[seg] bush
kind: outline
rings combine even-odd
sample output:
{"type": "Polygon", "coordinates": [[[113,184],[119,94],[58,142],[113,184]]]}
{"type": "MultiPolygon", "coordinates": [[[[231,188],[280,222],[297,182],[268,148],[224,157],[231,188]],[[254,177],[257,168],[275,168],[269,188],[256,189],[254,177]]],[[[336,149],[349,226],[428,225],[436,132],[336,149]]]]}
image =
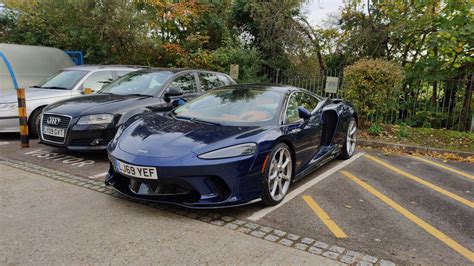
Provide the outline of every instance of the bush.
{"type": "Polygon", "coordinates": [[[346,91],[346,98],[354,104],[360,115],[361,120],[366,120],[368,116],[376,113],[385,113],[397,110],[399,94],[404,77],[401,67],[396,64],[389,61],[379,59],[371,60],[364,59],[358,61],[354,64],[346,68],[344,72],[344,84],[346,91]]]}
{"type": "Polygon", "coordinates": [[[378,123],[372,123],[370,127],[367,129],[367,133],[374,136],[379,136],[382,132],[383,130],[380,124],[378,123]]]}

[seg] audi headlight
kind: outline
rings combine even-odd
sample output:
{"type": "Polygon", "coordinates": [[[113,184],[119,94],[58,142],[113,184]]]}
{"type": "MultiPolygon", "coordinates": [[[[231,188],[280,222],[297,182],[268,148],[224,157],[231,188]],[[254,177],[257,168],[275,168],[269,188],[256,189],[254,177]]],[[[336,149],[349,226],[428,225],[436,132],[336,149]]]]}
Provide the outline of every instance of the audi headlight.
{"type": "Polygon", "coordinates": [[[0,105],[0,111],[4,111],[13,109],[17,107],[17,103],[3,103],[1,104],[0,105]]]}
{"type": "Polygon", "coordinates": [[[81,117],[77,123],[79,125],[104,125],[112,123],[114,116],[111,114],[98,114],[96,115],[90,115],[81,117]]]}
{"type": "Polygon", "coordinates": [[[228,147],[216,150],[199,155],[198,157],[202,159],[218,159],[235,157],[242,156],[252,155],[256,153],[257,151],[257,145],[254,143],[244,143],[246,144],[241,144],[228,147]]]}

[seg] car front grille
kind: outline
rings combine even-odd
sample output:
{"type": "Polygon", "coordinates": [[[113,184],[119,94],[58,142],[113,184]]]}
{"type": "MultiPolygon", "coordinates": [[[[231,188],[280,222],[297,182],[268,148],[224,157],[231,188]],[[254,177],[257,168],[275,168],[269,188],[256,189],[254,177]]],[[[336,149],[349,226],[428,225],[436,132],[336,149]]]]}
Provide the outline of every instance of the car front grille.
{"type": "Polygon", "coordinates": [[[59,143],[64,143],[67,132],[71,119],[71,117],[59,115],[51,114],[43,114],[42,121],[42,127],[45,126],[64,129],[65,131],[65,137],[60,137],[43,134],[42,133],[42,138],[45,140],[54,142],[59,143]],[[53,124],[49,123],[49,119],[54,119],[59,122],[53,124]]]}

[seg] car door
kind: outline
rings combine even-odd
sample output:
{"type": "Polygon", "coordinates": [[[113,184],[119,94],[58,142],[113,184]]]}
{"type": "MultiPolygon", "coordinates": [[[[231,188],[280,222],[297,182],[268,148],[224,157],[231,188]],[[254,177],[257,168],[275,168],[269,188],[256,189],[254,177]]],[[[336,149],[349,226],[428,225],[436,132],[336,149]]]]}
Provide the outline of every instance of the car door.
{"type": "Polygon", "coordinates": [[[313,163],[312,159],[313,159],[319,149],[320,143],[322,123],[320,119],[320,115],[317,111],[309,120],[304,120],[299,117],[298,107],[303,107],[312,112],[316,107],[319,101],[319,99],[309,93],[303,92],[294,92],[289,96],[285,113],[285,121],[288,126],[288,132],[294,140],[295,150],[296,173],[298,173],[308,165],[313,163]]]}
{"type": "Polygon", "coordinates": [[[169,87],[178,87],[182,89],[183,91],[183,95],[175,98],[181,98],[187,101],[198,96],[200,93],[198,90],[198,84],[194,72],[186,72],[188,73],[178,75],[178,76],[174,78],[168,86],[169,87]]]}

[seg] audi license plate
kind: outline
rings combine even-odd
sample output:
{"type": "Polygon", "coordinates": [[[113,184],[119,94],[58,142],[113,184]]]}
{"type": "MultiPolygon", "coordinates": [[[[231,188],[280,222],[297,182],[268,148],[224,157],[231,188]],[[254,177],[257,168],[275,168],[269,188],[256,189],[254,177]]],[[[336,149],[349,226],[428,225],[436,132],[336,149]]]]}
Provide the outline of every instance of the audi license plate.
{"type": "Polygon", "coordinates": [[[138,178],[149,179],[158,179],[157,171],[156,168],[152,167],[145,167],[132,165],[121,162],[117,160],[116,163],[116,167],[119,172],[126,175],[138,178]]]}
{"type": "Polygon", "coordinates": [[[60,128],[57,128],[45,126],[43,128],[43,134],[57,137],[61,137],[64,138],[65,134],[65,130],[60,128]]]}

